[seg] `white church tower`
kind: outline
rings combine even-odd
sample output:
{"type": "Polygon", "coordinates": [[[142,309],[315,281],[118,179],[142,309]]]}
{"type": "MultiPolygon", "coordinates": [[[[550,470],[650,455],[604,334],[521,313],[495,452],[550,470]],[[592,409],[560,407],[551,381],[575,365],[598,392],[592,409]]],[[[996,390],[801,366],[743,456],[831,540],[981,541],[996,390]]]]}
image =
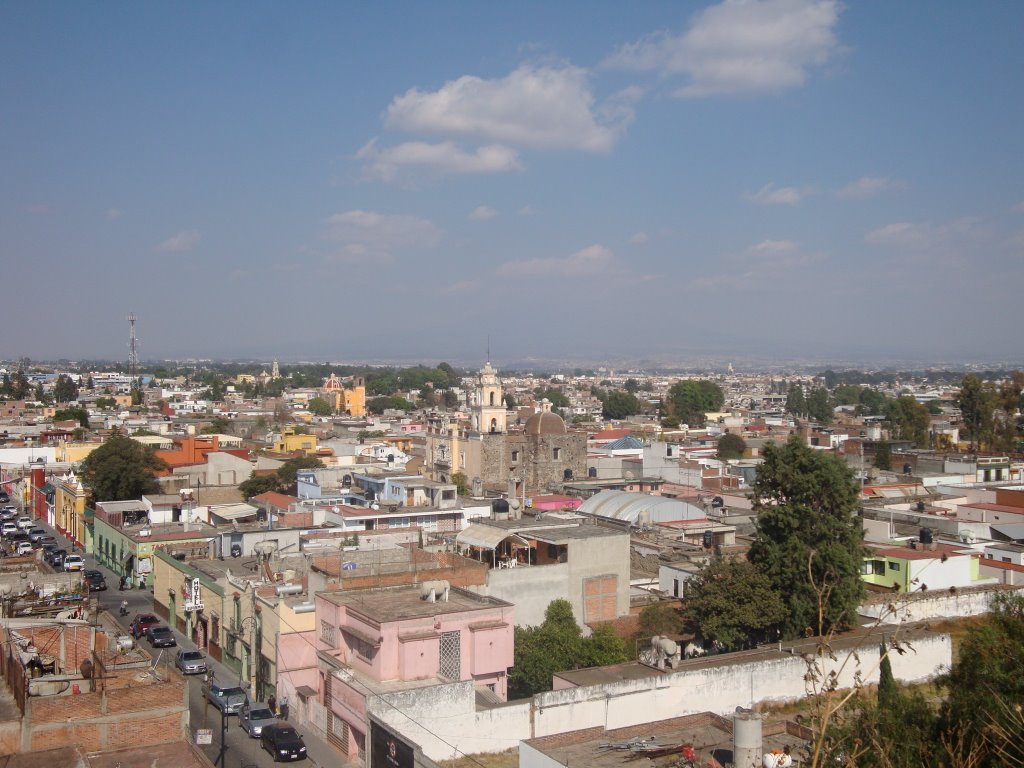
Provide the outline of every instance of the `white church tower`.
{"type": "Polygon", "coordinates": [[[475,431],[483,433],[506,433],[506,411],[501,382],[489,359],[479,373],[472,412],[473,426],[475,431]]]}

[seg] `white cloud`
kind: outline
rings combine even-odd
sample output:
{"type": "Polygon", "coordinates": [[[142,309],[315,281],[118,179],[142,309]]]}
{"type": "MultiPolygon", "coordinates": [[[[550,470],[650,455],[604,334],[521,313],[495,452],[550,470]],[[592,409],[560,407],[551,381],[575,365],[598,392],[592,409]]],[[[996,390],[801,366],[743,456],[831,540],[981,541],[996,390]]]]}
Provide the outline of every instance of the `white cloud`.
{"type": "Polygon", "coordinates": [[[523,169],[515,149],[496,144],[479,147],[475,152],[467,152],[452,142],[432,143],[415,141],[407,142],[391,147],[379,148],[376,137],[358,151],[356,157],[367,162],[367,176],[389,182],[394,180],[403,169],[418,169],[437,174],[475,174],[509,172],[523,169]]]}
{"type": "Polygon", "coordinates": [[[650,239],[648,233],[641,231],[636,233],[630,238],[630,242],[638,245],[647,243],[650,239]]]}
{"type": "Polygon", "coordinates": [[[889,189],[896,189],[904,186],[901,180],[885,177],[873,177],[865,176],[850,183],[835,192],[835,196],[840,199],[860,199],[869,197],[879,192],[889,189]]]}
{"type": "Polygon", "coordinates": [[[524,64],[503,78],[490,80],[468,75],[445,83],[438,91],[428,92],[414,88],[395,98],[387,109],[385,121],[388,128],[418,133],[453,136],[541,149],[576,149],[595,152],[608,152],[635,117],[632,104],[639,95],[637,89],[627,89],[597,106],[585,69],[569,66],[533,66],[524,64]]]}
{"type": "Polygon", "coordinates": [[[667,75],[684,75],[690,82],[675,93],[680,96],[698,97],[721,93],[748,93],[777,90],[802,85],[812,67],[824,64],[839,48],[835,32],[841,7],[837,0],[766,0],[759,2],[744,0],[724,0],[696,15],[682,34],[661,31],[622,46],[604,61],[605,66],[632,71],[658,71],[667,75]]]}
{"type": "Polygon", "coordinates": [[[748,195],[748,199],[758,205],[797,205],[802,198],[813,193],[813,189],[808,187],[801,188],[793,187],[776,187],[770,182],[752,195],[748,195]]]}
{"type": "Polygon", "coordinates": [[[469,219],[479,221],[492,219],[497,216],[497,212],[495,209],[485,205],[481,205],[474,209],[469,215],[469,219]]]}
{"type": "Polygon", "coordinates": [[[767,254],[777,254],[790,253],[796,250],[799,246],[796,242],[789,240],[764,240],[747,249],[749,253],[758,255],[767,254]]]}
{"type": "Polygon", "coordinates": [[[497,273],[508,276],[545,276],[575,277],[599,274],[608,270],[612,265],[614,256],[611,250],[597,243],[566,257],[538,258],[520,261],[507,262],[499,266],[497,273]]]}
{"type": "Polygon", "coordinates": [[[436,246],[444,232],[428,220],[409,215],[382,214],[370,211],[352,210],[332,215],[326,220],[327,229],[323,238],[340,245],[341,249],[331,257],[331,261],[357,261],[369,258],[389,260],[398,252],[436,246]]]}
{"type": "Polygon", "coordinates": [[[105,217],[109,220],[115,220],[123,216],[123,211],[119,209],[114,208],[110,208],[104,213],[105,217]]]}
{"type": "Polygon", "coordinates": [[[865,236],[865,241],[871,245],[904,249],[920,249],[941,247],[962,242],[967,239],[984,234],[979,226],[981,222],[977,217],[963,217],[938,226],[925,223],[899,222],[887,225],[868,232],[865,236]]]}
{"type": "Polygon", "coordinates": [[[186,230],[177,233],[156,246],[156,250],[169,253],[184,253],[192,250],[197,246],[201,239],[201,233],[196,230],[186,230]]]}
{"type": "Polygon", "coordinates": [[[478,280],[465,279],[457,281],[449,286],[447,290],[450,292],[472,292],[480,289],[481,285],[478,280]]]}

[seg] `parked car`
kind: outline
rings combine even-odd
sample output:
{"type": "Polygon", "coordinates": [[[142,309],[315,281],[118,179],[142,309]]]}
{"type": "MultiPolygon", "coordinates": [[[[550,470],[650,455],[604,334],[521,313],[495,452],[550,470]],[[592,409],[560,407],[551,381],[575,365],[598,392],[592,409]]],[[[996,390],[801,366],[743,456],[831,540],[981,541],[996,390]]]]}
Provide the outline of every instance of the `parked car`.
{"type": "Polygon", "coordinates": [[[47,535],[35,542],[39,548],[45,549],[48,545],[55,549],[57,546],[56,538],[51,535],[47,535]]]}
{"type": "Polygon", "coordinates": [[[19,529],[27,531],[31,529],[34,525],[33,518],[23,515],[16,520],[16,525],[19,529]]]}
{"type": "Polygon", "coordinates": [[[146,632],[149,627],[156,625],[160,623],[160,618],[153,614],[149,613],[136,614],[130,624],[129,630],[133,637],[137,639],[141,638],[146,632]]]}
{"type": "Polygon", "coordinates": [[[85,566],[84,558],[80,555],[74,554],[69,554],[63,558],[63,570],[68,572],[73,571],[79,571],[84,570],[85,566]]]}
{"type": "Polygon", "coordinates": [[[85,579],[88,584],[90,591],[105,591],[107,588],[104,575],[98,570],[84,570],[85,579]]]}
{"type": "Polygon", "coordinates": [[[13,521],[5,521],[0,526],[0,533],[6,538],[12,535],[19,530],[16,525],[13,521]]]}
{"type": "Polygon", "coordinates": [[[55,549],[47,559],[47,561],[53,568],[61,568],[63,564],[63,560],[67,555],[67,551],[63,549],[55,549]]]}
{"type": "Polygon", "coordinates": [[[263,728],[261,734],[261,746],[272,755],[275,762],[282,761],[305,760],[307,756],[306,748],[301,737],[293,726],[283,723],[277,723],[263,728]]]}
{"type": "Polygon", "coordinates": [[[173,647],[177,645],[176,640],[170,628],[164,625],[152,625],[146,631],[147,637],[152,647],[173,647]]]}
{"type": "Polygon", "coordinates": [[[34,543],[40,540],[49,534],[45,529],[36,527],[29,530],[29,537],[30,541],[34,543]]]}
{"type": "Polygon", "coordinates": [[[250,738],[259,738],[264,727],[277,723],[277,718],[266,703],[261,702],[243,705],[238,714],[238,725],[246,731],[250,738]]]}
{"type": "Polygon", "coordinates": [[[19,516],[16,510],[12,508],[4,508],[0,510],[0,521],[6,522],[7,521],[13,521],[19,516]]]}
{"type": "Polygon", "coordinates": [[[10,495],[6,492],[0,492],[0,503],[5,504],[10,503],[10,495]]]}
{"type": "Polygon", "coordinates": [[[203,685],[203,691],[207,699],[222,712],[229,714],[236,714],[247,702],[247,697],[243,689],[237,686],[224,686],[215,681],[203,685]]]}
{"type": "Polygon", "coordinates": [[[17,555],[22,555],[30,553],[34,550],[30,541],[20,541],[15,544],[14,553],[17,555]]]}
{"type": "Polygon", "coordinates": [[[199,674],[205,673],[209,670],[204,655],[201,651],[181,649],[177,652],[175,660],[175,665],[184,675],[199,674]]]}

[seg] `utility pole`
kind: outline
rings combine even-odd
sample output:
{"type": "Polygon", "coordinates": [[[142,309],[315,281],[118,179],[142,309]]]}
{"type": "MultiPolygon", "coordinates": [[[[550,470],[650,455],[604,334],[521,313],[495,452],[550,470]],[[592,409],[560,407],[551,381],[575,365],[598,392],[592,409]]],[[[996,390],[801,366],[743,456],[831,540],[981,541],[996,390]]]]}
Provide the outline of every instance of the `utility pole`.
{"type": "Polygon", "coordinates": [[[214,765],[218,765],[222,768],[226,768],[226,763],[225,761],[227,749],[226,739],[227,725],[227,701],[225,697],[221,711],[221,724],[220,747],[219,753],[214,765]]]}

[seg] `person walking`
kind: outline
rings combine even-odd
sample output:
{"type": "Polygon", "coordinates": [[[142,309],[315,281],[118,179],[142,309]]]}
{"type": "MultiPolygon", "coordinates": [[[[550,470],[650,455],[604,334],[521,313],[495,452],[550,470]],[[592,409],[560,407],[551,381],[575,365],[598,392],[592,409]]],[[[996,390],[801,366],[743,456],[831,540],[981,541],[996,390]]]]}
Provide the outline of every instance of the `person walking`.
{"type": "Polygon", "coordinates": [[[127,616],[129,611],[128,608],[128,603],[126,599],[121,601],[119,611],[121,616],[127,616]]]}
{"type": "Polygon", "coordinates": [[[278,712],[277,707],[277,699],[272,693],[267,702],[268,706],[272,713],[276,716],[278,712]]]}
{"type": "Polygon", "coordinates": [[[279,704],[280,710],[280,718],[285,721],[288,721],[289,715],[289,702],[287,694],[282,696],[279,704]]]}

